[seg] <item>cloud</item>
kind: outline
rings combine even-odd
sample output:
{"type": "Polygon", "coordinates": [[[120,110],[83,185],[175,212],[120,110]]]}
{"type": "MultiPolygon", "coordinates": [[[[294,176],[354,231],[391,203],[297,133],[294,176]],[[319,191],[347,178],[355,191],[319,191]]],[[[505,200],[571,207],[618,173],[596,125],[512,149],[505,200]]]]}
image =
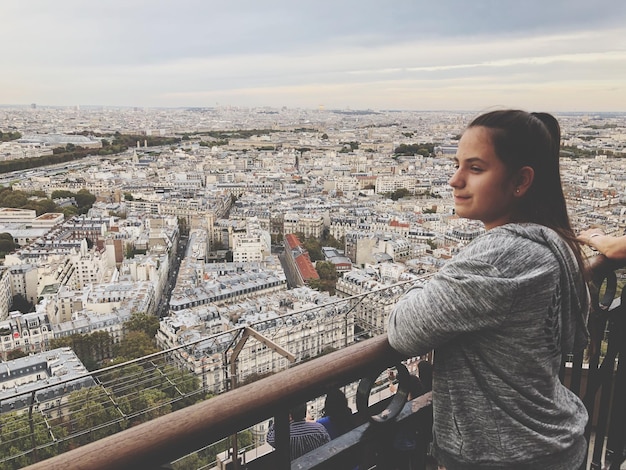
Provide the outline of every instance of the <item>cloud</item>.
{"type": "Polygon", "coordinates": [[[86,104],[158,106],[206,106],[216,103],[279,105],[314,105],[416,109],[432,108],[451,109],[459,103],[485,101],[502,99],[506,93],[519,97],[550,90],[552,102],[561,95],[563,106],[572,98],[571,84],[578,83],[589,96],[610,96],[606,89],[617,90],[605,105],[599,101],[595,105],[626,109],[620,78],[626,75],[626,1],[600,2],[528,0],[524,2],[476,0],[470,4],[464,1],[428,2],[421,0],[395,0],[383,3],[371,0],[300,2],[243,0],[236,2],[117,0],[87,3],[77,0],[4,0],[0,42],[16,45],[3,50],[3,73],[0,77],[0,103],[86,104]],[[464,87],[473,98],[461,96],[464,87]]]}

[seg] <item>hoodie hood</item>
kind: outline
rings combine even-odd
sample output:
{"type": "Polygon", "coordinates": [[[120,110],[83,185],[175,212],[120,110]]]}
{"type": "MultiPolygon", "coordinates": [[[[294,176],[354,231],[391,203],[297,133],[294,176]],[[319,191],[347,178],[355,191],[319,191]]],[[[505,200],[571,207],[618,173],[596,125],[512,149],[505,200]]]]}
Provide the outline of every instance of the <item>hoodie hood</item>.
{"type": "Polygon", "coordinates": [[[557,258],[560,268],[560,284],[563,306],[561,317],[561,325],[562,351],[563,355],[579,352],[585,348],[589,339],[587,324],[590,302],[590,298],[588,289],[575,256],[568,244],[558,233],[547,227],[536,224],[508,224],[494,229],[508,231],[548,247],[557,258]]]}

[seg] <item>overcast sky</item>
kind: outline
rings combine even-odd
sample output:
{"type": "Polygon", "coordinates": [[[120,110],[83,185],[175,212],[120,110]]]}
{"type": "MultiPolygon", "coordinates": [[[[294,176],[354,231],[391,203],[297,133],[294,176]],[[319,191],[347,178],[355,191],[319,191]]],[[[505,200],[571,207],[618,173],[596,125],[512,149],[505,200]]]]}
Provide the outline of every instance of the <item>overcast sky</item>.
{"type": "Polygon", "coordinates": [[[164,107],[229,105],[345,109],[477,110],[506,106],[545,111],[626,111],[626,0],[229,0],[0,0],[0,104],[85,105],[164,107]]]}

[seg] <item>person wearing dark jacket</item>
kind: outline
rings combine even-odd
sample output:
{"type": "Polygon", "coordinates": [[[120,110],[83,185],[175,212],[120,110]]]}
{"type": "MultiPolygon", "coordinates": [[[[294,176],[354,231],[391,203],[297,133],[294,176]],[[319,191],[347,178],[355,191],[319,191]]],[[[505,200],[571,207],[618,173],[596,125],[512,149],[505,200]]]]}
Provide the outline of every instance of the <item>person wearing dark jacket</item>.
{"type": "Polygon", "coordinates": [[[347,399],[345,395],[339,388],[331,389],[326,395],[324,407],[324,416],[316,421],[325,427],[329,434],[332,440],[339,436],[354,428],[356,424],[354,419],[352,410],[348,405],[347,399]]]}

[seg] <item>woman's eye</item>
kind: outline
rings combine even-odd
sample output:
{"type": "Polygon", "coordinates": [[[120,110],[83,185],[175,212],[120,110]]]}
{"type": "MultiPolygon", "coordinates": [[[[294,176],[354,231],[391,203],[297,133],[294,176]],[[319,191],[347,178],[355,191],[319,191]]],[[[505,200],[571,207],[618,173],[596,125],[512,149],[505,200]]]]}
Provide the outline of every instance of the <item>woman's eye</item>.
{"type": "Polygon", "coordinates": [[[481,172],[482,170],[482,168],[481,167],[473,166],[469,168],[472,170],[470,171],[477,172],[481,172]]]}

